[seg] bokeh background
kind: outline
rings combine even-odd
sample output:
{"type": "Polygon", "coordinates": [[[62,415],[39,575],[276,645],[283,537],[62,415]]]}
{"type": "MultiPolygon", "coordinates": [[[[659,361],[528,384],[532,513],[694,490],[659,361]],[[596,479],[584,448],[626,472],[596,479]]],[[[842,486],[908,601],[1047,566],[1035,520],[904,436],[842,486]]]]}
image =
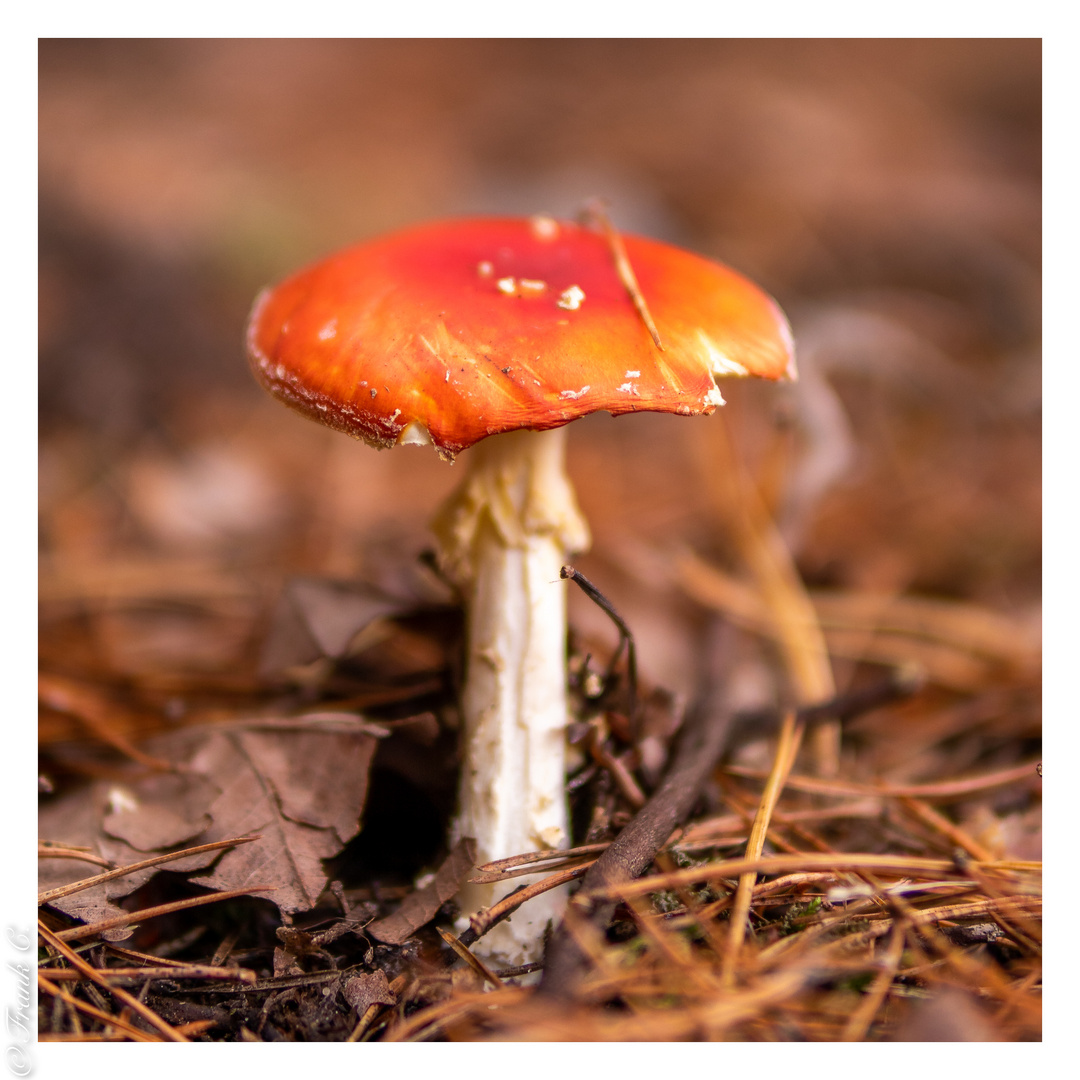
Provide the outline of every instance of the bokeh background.
{"type": "MultiPolygon", "coordinates": [[[[594,532],[594,550],[577,563],[606,589],[640,633],[641,664],[649,678],[684,693],[694,685],[694,605],[655,569],[687,547],[721,563],[728,559],[717,434],[730,430],[741,462],[761,486],[809,586],[967,600],[1035,628],[1040,606],[1040,258],[1041,48],[1039,40],[43,40],[40,47],[40,523],[43,663],[54,670],[140,680],[188,670],[228,688],[254,670],[274,599],[293,574],[387,580],[428,543],[425,524],[458,472],[417,447],[379,453],[289,413],[254,385],[242,351],[244,319],[258,288],[338,246],[423,219],[473,212],[575,214],[590,197],[606,198],[617,227],[674,241],[739,268],[776,295],[793,322],[803,377],[798,386],[727,384],[728,407],[710,418],[592,416],[570,432],[570,468],[594,532]]],[[[575,596],[573,618],[602,635],[603,619],[575,596]]]]}

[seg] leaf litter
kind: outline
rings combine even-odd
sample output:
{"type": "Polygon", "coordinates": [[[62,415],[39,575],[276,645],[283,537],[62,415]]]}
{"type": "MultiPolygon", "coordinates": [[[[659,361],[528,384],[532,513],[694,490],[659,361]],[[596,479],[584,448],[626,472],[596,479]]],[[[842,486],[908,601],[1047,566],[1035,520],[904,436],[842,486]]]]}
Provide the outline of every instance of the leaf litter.
{"type": "MultiPolygon", "coordinates": [[[[783,1012],[806,1038],[880,1038],[887,1007],[913,979],[933,995],[935,966],[994,1002],[1021,1038],[1038,1027],[1029,990],[1039,947],[1038,864],[1010,858],[995,825],[1026,812],[1018,796],[1038,783],[1032,760],[968,758],[977,768],[942,775],[941,741],[995,727],[1038,678],[1031,638],[968,606],[853,597],[807,605],[787,569],[776,579],[767,561],[746,581],[694,554],[667,561],[672,587],[728,624],[706,689],[689,712],[641,676],[645,740],[652,740],[654,765],[647,775],[635,750],[626,643],[577,638],[569,670],[581,727],[571,787],[586,847],[546,863],[544,879],[490,914],[474,913],[464,934],[452,930],[456,889],[475,872],[467,845],[439,857],[437,840],[407,878],[397,870],[411,840],[367,802],[379,775],[429,793],[445,830],[453,773],[453,637],[457,610],[436,592],[400,601],[360,585],[308,579],[286,589],[255,661],[264,690],[249,702],[185,708],[179,727],[132,744],[102,732],[113,711],[161,700],[152,680],[86,694],[84,682],[45,680],[45,705],[94,712],[93,734],[108,739],[112,758],[71,739],[43,747],[65,776],[84,765],[84,783],[63,782],[41,805],[40,835],[71,858],[42,858],[43,916],[56,940],[97,941],[102,986],[131,985],[130,962],[106,951],[172,923],[156,950],[190,956],[181,974],[163,975],[147,959],[148,1003],[162,1019],[140,1037],[390,1039],[603,1039],[762,1038],[765,1013],[783,1012]],[[568,881],[581,883],[566,921],[553,935],[539,982],[530,992],[514,984],[525,972],[489,972],[468,946],[538,889],[568,881]],[[874,739],[878,719],[891,731],[903,710],[918,710],[899,759],[876,783],[831,773],[812,752],[793,770],[801,733],[839,725],[842,739],[874,739]],[[733,707],[724,673],[754,638],[782,644],[780,664],[808,704],[787,719],[775,706],[733,707]],[[857,688],[820,701],[832,684],[815,670],[839,620],[856,625],[864,673],[857,688]],[[954,663],[930,662],[915,676],[907,644],[917,638],[983,664],[958,683],[954,663]],[[54,890],[83,876],[79,852],[128,871],[65,896],[54,890]],[[746,754],[777,730],[785,758],[753,768],[746,754]],[[935,857],[886,854],[900,835],[935,857]],[[236,906],[245,896],[274,906],[245,919],[236,906]],[[640,1021],[624,1024],[605,1010],[613,1002],[632,1008],[640,1021]],[[197,947],[210,925],[223,937],[211,956],[197,947]],[[868,978],[857,1008],[840,1004],[852,985],[868,978]],[[771,768],[772,794],[755,810],[771,768]],[[806,628],[819,625],[825,637],[803,641],[806,628]],[[895,637],[886,654],[864,646],[895,637]],[[149,867],[146,860],[169,853],[180,856],[149,867]]],[[[55,1002],[93,1022],[67,970],[40,984],[55,1002]]],[[[986,1007],[955,1004],[956,1026],[969,1033],[986,1031],[986,1007]]],[[[920,1032],[928,1014],[895,1006],[894,1038],[920,1032]]],[[[751,547],[761,522],[741,526],[751,547]]],[[[486,873],[515,874],[512,859],[486,873]]]]}
{"type": "MultiPolygon", "coordinates": [[[[829,173],[856,185],[803,183],[805,169],[766,169],[743,190],[727,170],[680,189],[678,204],[704,247],[765,270],[792,308],[806,379],[785,397],[737,386],[716,425],[659,428],[648,417],[575,429],[575,466],[598,529],[594,552],[574,562],[611,600],[636,638],[636,689],[619,635],[588,599],[571,596],[569,778],[576,848],[541,863],[542,885],[570,882],[575,898],[538,971],[484,971],[469,951],[493,917],[514,912],[459,912],[453,897],[461,878],[537,872],[528,858],[474,869],[466,851],[445,846],[455,787],[460,610],[420,555],[428,512],[452,477],[403,453],[358,458],[348,441],[283,418],[234,386],[173,395],[189,366],[161,364],[174,350],[232,361],[246,288],[205,352],[192,346],[189,326],[211,257],[167,268],[52,198],[44,247],[40,643],[41,1039],[156,1041],[670,1040],[1037,1040],[1041,1034],[1041,891],[1037,227],[1036,173],[971,169],[963,111],[975,109],[1024,162],[1023,103],[1006,118],[986,94],[959,101],[941,81],[909,97],[947,106],[891,128],[921,171],[855,155],[829,173]],[[91,355],[121,357],[108,409],[87,412],[73,390],[91,355]],[[152,320],[109,280],[180,285],[152,320]],[[928,159],[916,133],[929,122],[935,153],[960,146],[959,159],[928,159]],[[164,328],[160,341],[139,342],[140,324],[164,328]]],[[[837,63],[816,107],[857,133],[909,99],[876,97],[865,68],[837,63]]],[[[795,118],[801,100],[766,45],[751,45],[754,75],[795,118]]],[[[682,102],[683,123],[716,134],[712,60],[682,102]]],[[[683,144],[657,130],[635,147],[668,176],[683,144]]],[[[45,50],[44,111],[68,92],[50,78],[45,50]]],[[[181,42],[173,77],[200,70],[181,42]]],[[[483,80],[488,63],[463,63],[456,77],[483,80]]],[[[521,54],[501,79],[535,71],[521,54]]],[[[921,43],[927,54],[976,46],[921,43]]]]}
{"type": "MultiPolygon", "coordinates": [[[[94,785],[43,809],[39,827],[48,832],[72,817],[92,818],[91,806],[102,806],[97,846],[101,854],[115,864],[133,863],[146,855],[196,843],[205,844],[236,836],[257,835],[259,840],[226,853],[203,853],[169,864],[172,872],[194,873],[193,883],[220,890],[256,886],[276,889],[273,899],[284,913],[312,908],[328,881],[321,861],[338,853],[359,829],[370,763],[378,739],[357,719],[351,732],[325,731],[317,720],[304,730],[261,731],[242,726],[205,732],[194,729],[150,741],[155,753],[173,757],[175,771],[94,785]]],[[[110,900],[130,894],[157,871],[147,869],[110,884],[104,892],[110,900]]]]}

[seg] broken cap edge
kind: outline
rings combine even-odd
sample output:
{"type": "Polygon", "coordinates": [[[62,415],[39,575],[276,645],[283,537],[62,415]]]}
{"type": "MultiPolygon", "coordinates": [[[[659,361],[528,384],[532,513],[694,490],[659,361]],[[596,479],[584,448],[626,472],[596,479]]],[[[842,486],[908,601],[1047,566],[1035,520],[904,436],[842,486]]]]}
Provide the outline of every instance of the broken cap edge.
{"type": "MultiPolygon", "coordinates": [[[[794,344],[789,323],[776,301],[752,282],[721,263],[647,239],[627,237],[629,241],[672,250],[733,275],[756,293],[759,310],[769,314],[751,333],[751,343],[761,334],[760,345],[785,366],[774,365],[771,373],[757,372],[724,354],[732,345],[720,335],[724,348],[712,343],[704,328],[684,336],[684,349],[699,354],[700,370],[689,382],[677,376],[667,387],[666,400],[640,397],[633,383],[612,384],[626,396],[615,401],[609,387],[597,386],[598,395],[562,390],[555,401],[550,387],[544,394],[546,400],[520,401],[504,412],[474,401],[472,393],[464,392],[444,406],[430,384],[420,389],[369,386],[365,381],[342,380],[336,363],[329,370],[338,372],[337,385],[328,393],[318,365],[293,367],[275,355],[277,342],[295,316],[305,318],[303,307],[295,308],[286,300],[263,325],[268,303],[295,279],[364,245],[355,245],[296,273],[280,284],[263,289],[255,299],[247,325],[247,352],[255,376],[274,397],[310,418],[383,450],[396,445],[432,445],[442,458],[451,460],[458,452],[494,434],[521,429],[540,431],[558,427],[597,410],[613,415],[641,411],[663,411],[681,415],[709,414],[725,402],[718,386],[719,377],[746,377],[761,374],[770,379],[797,378],[794,344]],[[368,392],[379,405],[366,409],[368,392]]],[[[337,335],[336,314],[311,343],[316,347],[337,335]]],[[[659,368],[667,372],[669,355],[659,358],[659,368]]],[[[450,381],[449,357],[444,359],[446,381],[450,381]]],[[[405,234],[431,227],[419,225],[405,234]]],[[[442,230],[450,223],[431,223],[442,230]]],[[[643,367],[640,356],[633,366],[643,367]]]]}

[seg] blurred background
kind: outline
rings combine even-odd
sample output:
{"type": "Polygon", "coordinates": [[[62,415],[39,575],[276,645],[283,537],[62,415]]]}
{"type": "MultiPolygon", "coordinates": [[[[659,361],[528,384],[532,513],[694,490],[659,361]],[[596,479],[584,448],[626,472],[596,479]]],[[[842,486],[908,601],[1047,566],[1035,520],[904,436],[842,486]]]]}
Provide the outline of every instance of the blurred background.
{"type": "MultiPolygon", "coordinates": [[[[637,631],[645,676],[682,694],[693,689],[700,608],[663,573],[676,553],[690,549],[737,573],[725,535],[724,432],[761,491],[811,588],[968,601],[1035,630],[1040,600],[1040,283],[1041,45],[1038,40],[42,40],[40,47],[40,525],[43,665],[55,671],[153,683],[186,671],[224,691],[254,677],[269,615],[293,575],[391,582],[427,543],[426,522],[459,473],[419,447],[379,453],[290,413],[255,386],[242,351],[245,317],[259,287],[338,247],[419,220],[466,213],[576,214],[590,197],[606,198],[616,226],[678,243],[742,270],[776,296],[793,321],[803,379],[795,386],[725,384],[726,407],[710,418],[592,416],[572,428],[569,464],[595,543],[577,564],[608,592],[637,631]]],[[[602,617],[575,595],[573,616],[585,633],[610,634],[602,617]]]]}

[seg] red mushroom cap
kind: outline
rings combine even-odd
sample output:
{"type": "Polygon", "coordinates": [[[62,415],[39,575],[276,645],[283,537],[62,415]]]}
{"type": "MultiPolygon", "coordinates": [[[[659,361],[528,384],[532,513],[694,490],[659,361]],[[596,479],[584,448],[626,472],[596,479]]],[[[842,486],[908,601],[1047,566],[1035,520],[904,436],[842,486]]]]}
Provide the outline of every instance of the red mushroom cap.
{"type": "Polygon", "coordinates": [[[708,413],[722,402],[714,379],[724,375],[754,375],[774,379],[795,375],[791,335],[783,314],[771,298],[734,270],[664,243],[629,235],[622,238],[634,275],[663,347],[658,347],[619,272],[610,238],[586,226],[544,217],[526,219],[463,219],[418,226],[348,248],[307,268],[259,296],[249,319],[248,355],[256,376],[272,394],[314,419],[378,446],[429,439],[447,457],[490,435],[521,428],[540,430],[559,426],[594,411],[708,413]]]}

